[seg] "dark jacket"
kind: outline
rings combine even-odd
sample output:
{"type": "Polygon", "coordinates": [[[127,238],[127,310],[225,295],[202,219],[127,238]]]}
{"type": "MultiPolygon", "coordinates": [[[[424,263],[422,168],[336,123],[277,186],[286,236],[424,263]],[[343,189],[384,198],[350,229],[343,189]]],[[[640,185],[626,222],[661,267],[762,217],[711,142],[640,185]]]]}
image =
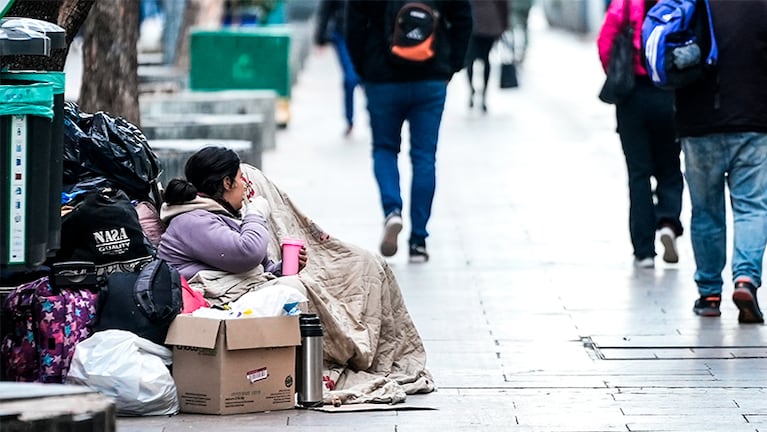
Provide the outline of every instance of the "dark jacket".
{"type": "Polygon", "coordinates": [[[315,26],[314,42],[318,45],[324,45],[329,42],[334,31],[344,35],[345,31],[344,27],[345,21],[345,0],[321,0],[318,8],[315,26]]]}
{"type": "Polygon", "coordinates": [[[471,7],[468,0],[447,0],[437,1],[436,9],[441,13],[436,39],[436,58],[421,65],[404,65],[392,60],[388,51],[388,33],[385,29],[387,0],[353,0],[347,4],[346,39],[352,61],[363,81],[376,82],[399,82],[429,80],[448,80],[463,67],[468,41],[472,28],[472,20],[471,7]]]}
{"type": "Polygon", "coordinates": [[[471,0],[473,19],[473,34],[478,36],[487,37],[498,38],[509,28],[508,19],[509,12],[508,9],[508,0],[471,0]]]}
{"type": "Polygon", "coordinates": [[[767,0],[711,0],[714,28],[719,49],[719,64],[716,72],[705,80],[675,91],[676,119],[677,128],[680,136],[699,136],[714,133],[739,132],[767,132],[767,0]]]}

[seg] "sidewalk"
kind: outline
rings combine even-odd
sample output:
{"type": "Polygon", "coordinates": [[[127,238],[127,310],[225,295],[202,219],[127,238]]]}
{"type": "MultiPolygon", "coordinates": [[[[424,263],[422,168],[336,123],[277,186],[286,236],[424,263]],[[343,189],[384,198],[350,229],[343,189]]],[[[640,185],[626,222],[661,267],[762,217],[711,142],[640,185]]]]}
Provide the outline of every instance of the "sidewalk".
{"type": "MultiPolygon", "coordinates": [[[[520,72],[520,89],[497,91],[497,69],[489,99],[489,115],[469,111],[465,72],[455,77],[450,85],[438,155],[438,186],[428,240],[431,262],[411,266],[403,252],[390,260],[429,355],[428,365],[440,390],[432,394],[408,396],[407,405],[433,407],[437,410],[403,410],[334,414],[299,410],[221,417],[182,414],[168,418],[120,418],[119,431],[407,431],[767,431],[767,330],[762,326],[740,326],[726,286],[721,319],[700,319],[690,311],[697,294],[692,278],[694,264],[688,236],[679,240],[681,263],[667,266],[658,258],[655,270],[634,270],[629,239],[625,166],[614,125],[614,108],[600,103],[596,97],[602,80],[594,40],[548,29],[538,11],[533,11],[531,52],[520,72]]],[[[340,77],[333,51],[313,52],[292,94],[293,117],[287,130],[280,131],[276,150],[264,155],[264,171],[309,215],[331,235],[376,251],[382,222],[370,159],[370,139],[361,91],[358,97],[356,126],[352,137],[344,140],[340,77]]],[[[403,186],[409,184],[407,145],[401,162],[403,186]]],[[[685,202],[683,222],[689,222],[689,205],[685,202]]]]}

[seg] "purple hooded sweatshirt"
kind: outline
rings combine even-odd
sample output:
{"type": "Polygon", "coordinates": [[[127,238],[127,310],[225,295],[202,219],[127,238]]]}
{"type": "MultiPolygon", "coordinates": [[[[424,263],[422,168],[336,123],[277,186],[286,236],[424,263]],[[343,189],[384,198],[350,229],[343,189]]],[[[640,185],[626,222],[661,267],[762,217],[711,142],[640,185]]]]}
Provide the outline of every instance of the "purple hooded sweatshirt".
{"type": "Polygon", "coordinates": [[[281,276],[281,263],[272,261],[267,254],[269,235],[265,218],[257,214],[250,214],[244,217],[242,223],[228,216],[201,209],[196,209],[173,217],[166,231],[162,236],[158,250],[158,256],[176,268],[183,277],[189,279],[202,270],[216,270],[237,273],[248,271],[263,263],[265,272],[271,272],[277,276],[281,276]]]}

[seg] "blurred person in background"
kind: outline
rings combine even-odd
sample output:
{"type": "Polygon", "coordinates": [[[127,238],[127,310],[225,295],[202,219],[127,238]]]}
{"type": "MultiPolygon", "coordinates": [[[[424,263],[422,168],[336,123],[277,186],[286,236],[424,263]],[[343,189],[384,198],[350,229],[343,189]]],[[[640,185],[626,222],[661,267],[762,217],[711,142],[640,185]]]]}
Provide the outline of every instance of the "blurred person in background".
{"type": "Polygon", "coordinates": [[[515,44],[520,46],[515,46],[516,60],[521,63],[525,58],[529,43],[529,33],[528,26],[529,14],[535,0],[508,0],[510,3],[510,23],[513,31],[515,44]]]}
{"type": "Polygon", "coordinates": [[[613,0],[608,9],[597,42],[600,60],[605,71],[609,62],[610,50],[626,16],[624,8],[628,6],[628,17],[634,29],[634,72],[637,80],[633,91],[621,102],[616,105],[617,128],[627,165],[630,208],[629,213],[629,230],[634,252],[634,264],[640,268],[654,268],[656,232],[664,248],[663,261],[670,263],[679,262],[676,238],[684,233],[680,218],[684,182],[680,166],[680,143],[677,138],[674,126],[673,93],[654,87],[641,60],[641,29],[646,12],[655,4],[656,0],[613,0]],[[654,191],[651,182],[652,177],[657,181],[654,191]]]}
{"type": "Polygon", "coordinates": [[[508,28],[508,0],[471,0],[473,20],[473,28],[467,53],[466,67],[470,91],[469,108],[474,107],[475,90],[474,83],[474,63],[478,60],[483,64],[483,81],[481,92],[481,108],[483,112],[487,112],[487,90],[491,69],[489,54],[494,44],[508,28]]]}
{"type": "Polygon", "coordinates": [[[412,176],[410,192],[410,209],[411,231],[409,242],[409,262],[426,262],[430,258],[426,248],[427,228],[436,187],[436,155],[439,132],[449,82],[453,75],[463,68],[472,25],[471,5],[468,0],[444,0],[434,2],[440,18],[436,22],[432,59],[418,63],[408,63],[396,58],[390,50],[392,29],[386,25],[393,21],[390,1],[366,0],[354,0],[347,3],[347,42],[355,69],[361,77],[366,96],[372,136],[373,169],[378,186],[385,220],[380,249],[382,255],[388,257],[395,255],[398,249],[397,238],[403,227],[402,215],[403,203],[400,187],[400,175],[398,167],[402,128],[405,121],[409,123],[412,176]]]}
{"type": "Polygon", "coordinates": [[[353,130],[354,120],[354,91],[359,83],[359,79],[350,58],[345,39],[345,10],[346,0],[321,0],[318,9],[314,39],[315,45],[324,46],[330,42],[334,46],[342,72],[343,78],[344,113],[346,121],[345,135],[349,136],[353,130]]]}

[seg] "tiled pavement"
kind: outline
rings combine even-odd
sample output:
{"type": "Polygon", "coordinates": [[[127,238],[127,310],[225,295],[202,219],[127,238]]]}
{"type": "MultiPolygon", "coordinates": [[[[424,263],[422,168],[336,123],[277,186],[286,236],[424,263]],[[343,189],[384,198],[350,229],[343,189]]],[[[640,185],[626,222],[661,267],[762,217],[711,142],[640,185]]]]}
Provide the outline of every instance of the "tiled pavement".
{"type": "MultiPolygon", "coordinates": [[[[440,389],[436,393],[408,397],[407,404],[429,406],[437,410],[404,410],[334,414],[296,410],[226,417],[180,415],[169,418],[119,419],[119,431],[254,431],[290,430],[323,431],[750,431],[767,430],[767,333],[763,326],[738,326],[736,308],[727,299],[720,319],[700,319],[690,312],[696,293],[692,278],[694,267],[688,237],[680,238],[681,262],[675,266],[659,262],[654,270],[633,270],[627,227],[627,196],[624,161],[614,130],[613,109],[596,100],[601,78],[593,39],[548,29],[542,18],[534,13],[532,49],[520,73],[521,88],[505,92],[492,88],[487,116],[468,111],[465,75],[456,76],[450,86],[438,157],[438,189],[430,228],[429,249],[433,259],[426,265],[409,265],[403,253],[390,260],[429,355],[428,364],[440,389]]],[[[276,150],[264,156],[264,171],[283,188],[306,213],[333,235],[375,251],[382,222],[371,166],[363,96],[359,93],[357,126],[351,139],[341,138],[340,78],[332,51],[313,52],[293,92],[291,125],[279,134],[276,150]]],[[[401,163],[404,185],[409,179],[406,156],[401,163]]],[[[685,202],[683,221],[689,221],[689,205],[685,202]]]]}

